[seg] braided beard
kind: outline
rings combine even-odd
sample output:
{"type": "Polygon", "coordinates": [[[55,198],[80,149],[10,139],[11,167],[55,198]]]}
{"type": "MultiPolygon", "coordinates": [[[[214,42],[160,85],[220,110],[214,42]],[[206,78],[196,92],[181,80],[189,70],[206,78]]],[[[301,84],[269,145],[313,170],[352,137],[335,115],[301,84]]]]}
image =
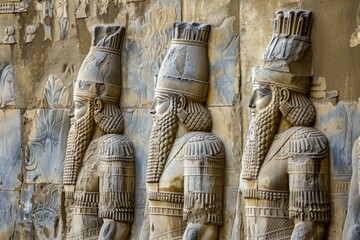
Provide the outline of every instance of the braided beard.
{"type": "Polygon", "coordinates": [[[272,90],[273,94],[273,98],[269,105],[265,108],[259,111],[250,123],[249,130],[245,147],[242,160],[242,179],[257,179],[258,174],[261,166],[267,154],[272,143],[274,137],[277,131],[278,126],[280,121],[279,98],[278,90],[275,88],[272,90]]]}
{"type": "Polygon", "coordinates": [[[172,97],[170,105],[168,110],[158,118],[154,118],[154,122],[151,133],[150,137],[148,159],[146,181],[148,183],[158,183],[163,170],[167,159],[172,148],[176,135],[177,128],[178,126],[176,114],[176,101],[172,97]]]}
{"type": "Polygon", "coordinates": [[[98,112],[95,113],[94,118],[95,122],[100,128],[103,131],[107,134],[122,134],[124,130],[124,119],[122,114],[120,110],[116,105],[112,104],[105,104],[102,110],[98,112]]]}
{"type": "Polygon", "coordinates": [[[76,183],[78,173],[82,164],[82,161],[88,146],[93,135],[95,125],[93,115],[94,110],[94,106],[92,101],[90,101],[88,110],[85,115],[78,120],[74,121],[69,132],[65,160],[64,168],[63,185],[75,185],[76,183]]]}

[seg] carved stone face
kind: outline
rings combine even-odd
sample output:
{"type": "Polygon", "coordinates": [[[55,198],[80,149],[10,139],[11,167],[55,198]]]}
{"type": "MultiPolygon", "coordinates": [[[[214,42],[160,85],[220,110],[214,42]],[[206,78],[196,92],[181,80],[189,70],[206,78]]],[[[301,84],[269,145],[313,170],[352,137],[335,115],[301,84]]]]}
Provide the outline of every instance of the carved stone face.
{"type": "Polygon", "coordinates": [[[74,95],[74,100],[69,113],[70,117],[72,117],[76,120],[78,121],[80,119],[85,115],[89,108],[89,104],[88,100],[82,99],[84,98],[76,97],[74,95]]]}
{"type": "Polygon", "coordinates": [[[171,101],[171,97],[163,94],[156,93],[155,96],[155,98],[150,108],[150,113],[157,116],[161,116],[165,113],[166,113],[170,106],[171,101]]]}
{"type": "Polygon", "coordinates": [[[252,108],[256,108],[254,109],[260,110],[266,107],[270,104],[272,98],[272,94],[271,90],[261,86],[257,87],[253,90],[253,93],[249,103],[249,107],[252,108]]]}

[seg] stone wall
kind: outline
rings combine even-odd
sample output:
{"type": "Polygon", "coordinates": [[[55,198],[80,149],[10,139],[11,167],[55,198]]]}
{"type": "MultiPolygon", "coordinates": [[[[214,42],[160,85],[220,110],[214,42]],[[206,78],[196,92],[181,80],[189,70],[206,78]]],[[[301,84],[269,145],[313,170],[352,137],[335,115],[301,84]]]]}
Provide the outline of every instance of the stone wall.
{"type": "Polygon", "coordinates": [[[243,205],[237,201],[242,149],[249,122],[247,103],[249,99],[252,68],[261,64],[261,58],[272,33],[271,22],[274,12],[278,9],[300,8],[314,11],[314,22],[312,37],[314,78],[318,84],[312,92],[318,113],[317,125],[329,138],[331,147],[332,195],[335,210],[329,239],[340,239],[342,227],[345,218],[348,186],[351,173],[351,146],[360,133],[357,123],[360,117],[360,104],[356,101],[360,96],[360,55],[359,36],[360,2],[356,0],[341,1],[283,0],[270,1],[254,0],[116,0],[81,1],[59,0],[0,0],[0,112],[0,162],[2,166],[0,170],[0,227],[1,239],[63,239],[65,235],[63,202],[61,182],[67,135],[69,128],[68,110],[72,99],[72,82],[76,77],[79,67],[90,47],[91,35],[89,30],[92,25],[103,23],[117,23],[126,26],[126,33],[122,56],[122,93],[121,106],[125,119],[125,132],[134,143],[136,158],[136,214],[130,239],[146,238],[147,234],[145,177],[148,143],[152,122],[148,109],[153,98],[153,76],[157,74],[171,40],[171,29],[173,21],[194,21],[212,24],[209,42],[210,88],[207,101],[213,120],[213,131],[224,142],[226,150],[225,209],[225,222],[221,230],[220,239],[230,239],[234,228],[238,231],[238,236],[243,237],[244,217],[239,210],[240,220],[234,227],[235,208],[243,209],[243,205]]]}

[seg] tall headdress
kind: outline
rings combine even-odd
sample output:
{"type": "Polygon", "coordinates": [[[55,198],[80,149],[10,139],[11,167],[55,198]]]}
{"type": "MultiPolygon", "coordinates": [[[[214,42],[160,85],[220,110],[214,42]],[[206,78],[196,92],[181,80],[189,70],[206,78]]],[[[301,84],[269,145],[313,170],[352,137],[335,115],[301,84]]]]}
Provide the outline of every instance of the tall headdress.
{"type": "Polygon", "coordinates": [[[273,22],[274,26],[272,40],[265,51],[264,58],[264,64],[255,70],[254,84],[268,83],[278,85],[300,93],[308,93],[311,81],[311,54],[310,54],[311,41],[310,37],[312,24],[312,14],[310,11],[298,10],[292,10],[288,12],[281,11],[277,12],[273,22]]]}
{"type": "Polygon", "coordinates": [[[196,23],[176,22],[173,25],[173,36],[170,47],[163,61],[158,75],[155,80],[155,92],[176,94],[177,95],[182,94],[196,101],[205,102],[207,94],[209,77],[208,62],[207,44],[210,31],[210,25],[196,23]]]}
{"type": "Polygon", "coordinates": [[[92,41],[92,45],[89,52],[81,66],[78,74],[77,79],[74,83],[74,96],[79,96],[91,98],[97,97],[106,102],[114,103],[118,103],[121,91],[121,50],[125,28],[119,25],[97,25],[92,30],[93,37],[92,41]]]}

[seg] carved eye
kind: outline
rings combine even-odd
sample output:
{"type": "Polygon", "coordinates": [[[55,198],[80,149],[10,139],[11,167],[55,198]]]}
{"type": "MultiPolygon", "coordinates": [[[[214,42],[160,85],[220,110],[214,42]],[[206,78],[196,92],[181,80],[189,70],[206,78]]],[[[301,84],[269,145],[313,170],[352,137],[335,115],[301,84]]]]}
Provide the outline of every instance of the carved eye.
{"type": "Polygon", "coordinates": [[[256,98],[259,99],[265,96],[262,92],[258,91],[256,93],[256,98]]]}
{"type": "Polygon", "coordinates": [[[156,99],[157,104],[161,104],[167,101],[165,100],[167,99],[164,99],[159,97],[157,98],[156,99]]]}

